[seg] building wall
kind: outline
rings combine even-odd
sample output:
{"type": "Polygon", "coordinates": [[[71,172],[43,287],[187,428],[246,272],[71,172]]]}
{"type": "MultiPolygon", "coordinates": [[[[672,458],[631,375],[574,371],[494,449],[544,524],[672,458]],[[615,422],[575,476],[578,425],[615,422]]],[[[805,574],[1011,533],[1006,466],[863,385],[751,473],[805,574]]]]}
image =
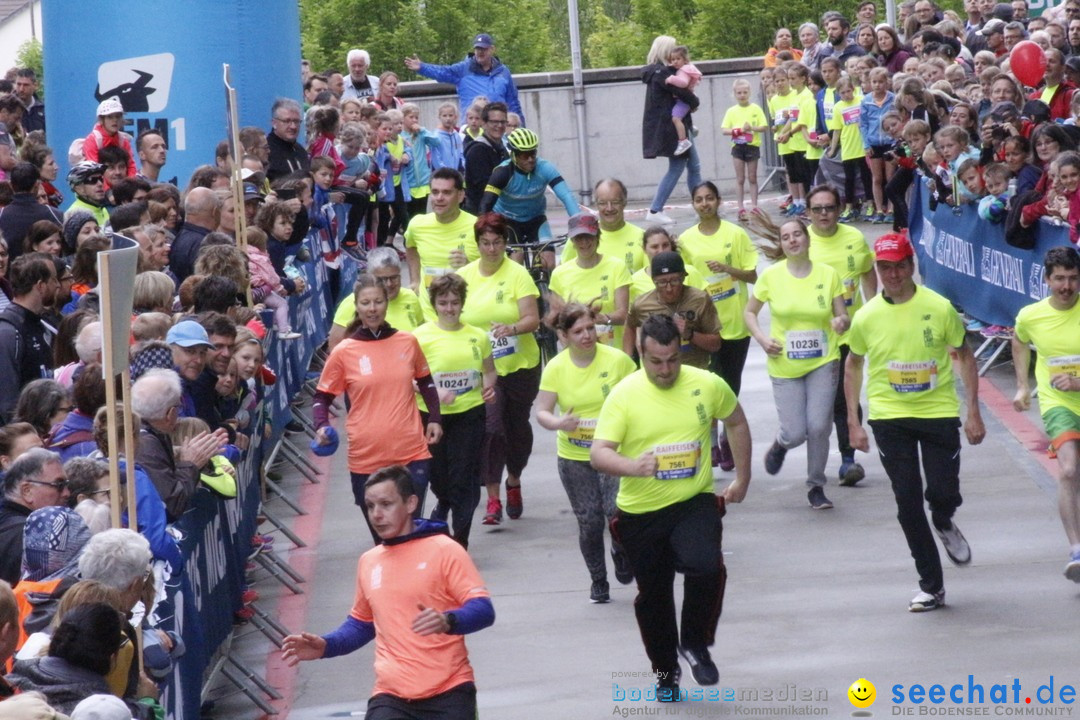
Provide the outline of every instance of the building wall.
{"type": "MultiPolygon", "coordinates": [[[[26,7],[11,16],[0,27],[0,74],[16,64],[17,51],[21,45],[32,37],[32,30],[30,8],[26,7]]],[[[42,30],[41,9],[41,3],[36,1],[33,5],[34,21],[33,27],[40,39],[42,30]]]]}
{"type": "MultiPolygon", "coordinates": [[[[585,128],[589,185],[606,176],[615,176],[627,185],[631,201],[649,201],[667,167],[667,158],[648,160],[642,158],[641,122],[644,104],[645,89],[640,78],[640,67],[585,71],[585,128]]],[[[555,164],[576,192],[582,187],[572,86],[570,72],[515,76],[528,126],[540,135],[541,155],[555,164]]],[[[725,195],[734,193],[734,172],[730,155],[730,140],[720,134],[720,123],[726,110],[732,103],[732,85],[736,79],[745,78],[756,88],[760,58],[699,63],[705,75],[696,92],[702,103],[694,115],[703,179],[714,180],[725,195]]],[[[456,99],[453,86],[428,82],[402,83],[400,94],[420,106],[422,125],[431,128],[437,127],[436,109],[441,102],[456,99]]],[[[689,203],[684,174],[682,183],[668,202],[674,204],[689,203]]],[[[759,180],[764,180],[768,173],[763,160],[758,173],[759,180]]]]}

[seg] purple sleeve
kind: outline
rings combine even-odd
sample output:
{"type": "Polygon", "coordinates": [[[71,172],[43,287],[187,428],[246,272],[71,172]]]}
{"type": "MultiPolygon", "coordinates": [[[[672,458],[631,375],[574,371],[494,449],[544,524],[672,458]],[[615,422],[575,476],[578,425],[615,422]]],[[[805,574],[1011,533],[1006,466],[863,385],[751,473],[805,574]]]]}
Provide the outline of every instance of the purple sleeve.
{"type": "Polygon", "coordinates": [[[416,380],[419,392],[427,407],[429,417],[428,422],[441,424],[441,413],[437,387],[434,382],[430,374],[416,380]]]}
{"type": "Polygon", "coordinates": [[[314,394],[312,414],[316,429],[330,425],[329,408],[334,400],[334,396],[330,393],[321,391],[314,394]]]}
{"type": "Polygon", "coordinates": [[[489,597],[474,597],[465,602],[461,608],[452,611],[456,620],[456,624],[452,634],[463,635],[478,631],[492,625],[495,619],[495,613],[493,605],[489,597]]]}
{"type": "Polygon", "coordinates": [[[353,652],[369,642],[375,637],[374,623],[360,621],[350,615],[335,631],[321,637],[327,642],[323,658],[328,659],[353,652]]]}

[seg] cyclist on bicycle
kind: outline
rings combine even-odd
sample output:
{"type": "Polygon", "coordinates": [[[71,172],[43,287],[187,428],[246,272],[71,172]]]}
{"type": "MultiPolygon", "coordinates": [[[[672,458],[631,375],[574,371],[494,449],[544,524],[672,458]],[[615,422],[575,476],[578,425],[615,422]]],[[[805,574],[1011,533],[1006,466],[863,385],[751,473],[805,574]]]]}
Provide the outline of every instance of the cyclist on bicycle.
{"type": "MultiPolygon", "coordinates": [[[[553,236],[545,214],[547,204],[545,192],[549,186],[562,202],[569,216],[579,213],[579,206],[570,187],[553,164],[539,157],[537,153],[539,139],[536,133],[526,128],[517,128],[506,137],[511,157],[495,168],[490,177],[481,202],[481,213],[493,211],[505,217],[520,243],[551,242],[553,236]]],[[[554,250],[545,250],[542,254],[544,267],[554,268],[554,250]]]]}

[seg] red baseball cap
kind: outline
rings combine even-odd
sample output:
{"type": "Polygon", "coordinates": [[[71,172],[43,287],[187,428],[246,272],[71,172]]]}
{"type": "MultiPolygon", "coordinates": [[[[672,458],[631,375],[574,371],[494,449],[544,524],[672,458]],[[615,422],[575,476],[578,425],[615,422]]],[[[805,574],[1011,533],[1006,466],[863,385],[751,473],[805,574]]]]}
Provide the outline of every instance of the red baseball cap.
{"type": "Polygon", "coordinates": [[[882,236],[875,241],[874,248],[876,259],[891,262],[898,262],[915,255],[910,241],[906,235],[899,233],[890,233],[882,236]]]}

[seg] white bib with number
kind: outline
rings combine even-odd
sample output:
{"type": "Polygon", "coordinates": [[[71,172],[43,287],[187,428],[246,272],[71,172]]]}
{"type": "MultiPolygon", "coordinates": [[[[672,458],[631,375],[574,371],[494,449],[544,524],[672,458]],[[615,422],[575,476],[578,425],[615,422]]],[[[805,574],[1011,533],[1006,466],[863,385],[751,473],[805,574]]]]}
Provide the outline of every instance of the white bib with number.
{"type": "Polygon", "coordinates": [[[735,282],[730,274],[722,272],[710,275],[706,278],[707,286],[707,290],[714,302],[720,301],[733,296],[736,292],[735,282]]]}
{"type": "Polygon", "coordinates": [[[512,335],[499,338],[495,338],[493,333],[489,333],[489,337],[493,359],[497,359],[511,355],[518,351],[518,337],[512,335]]]}
{"type": "Polygon", "coordinates": [[[813,359],[824,357],[826,349],[826,333],[822,330],[792,330],[785,333],[785,348],[787,359],[792,360],[813,359]]]}
{"type": "Polygon", "coordinates": [[[657,463],[656,478],[660,480],[685,479],[694,477],[697,473],[701,452],[701,444],[697,441],[691,442],[656,445],[653,450],[657,463]]]}
{"type": "Polygon", "coordinates": [[[567,432],[567,440],[574,446],[585,448],[591,448],[597,421],[596,417],[591,419],[579,419],[577,429],[567,432]]]}
{"type": "Polygon", "coordinates": [[[1051,357],[1047,358],[1047,364],[1051,371],[1051,374],[1066,374],[1075,377],[1080,377],[1080,355],[1051,357]]]}
{"type": "Polygon", "coordinates": [[[450,391],[459,396],[463,395],[475,389],[478,385],[479,373],[473,370],[461,370],[463,371],[441,372],[434,373],[433,378],[437,386],[441,389],[450,391]]]}
{"type": "Polygon", "coordinates": [[[601,344],[612,346],[614,345],[615,335],[615,326],[608,324],[595,324],[595,329],[597,336],[597,341],[601,344]]]}
{"type": "Polygon", "coordinates": [[[889,361],[887,368],[889,383],[893,390],[900,393],[922,392],[934,389],[937,383],[938,372],[936,361],[932,360],[912,362],[889,361]]]}
{"type": "Polygon", "coordinates": [[[429,267],[424,267],[424,286],[429,287],[436,277],[448,274],[453,271],[449,268],[429,267]]]}

